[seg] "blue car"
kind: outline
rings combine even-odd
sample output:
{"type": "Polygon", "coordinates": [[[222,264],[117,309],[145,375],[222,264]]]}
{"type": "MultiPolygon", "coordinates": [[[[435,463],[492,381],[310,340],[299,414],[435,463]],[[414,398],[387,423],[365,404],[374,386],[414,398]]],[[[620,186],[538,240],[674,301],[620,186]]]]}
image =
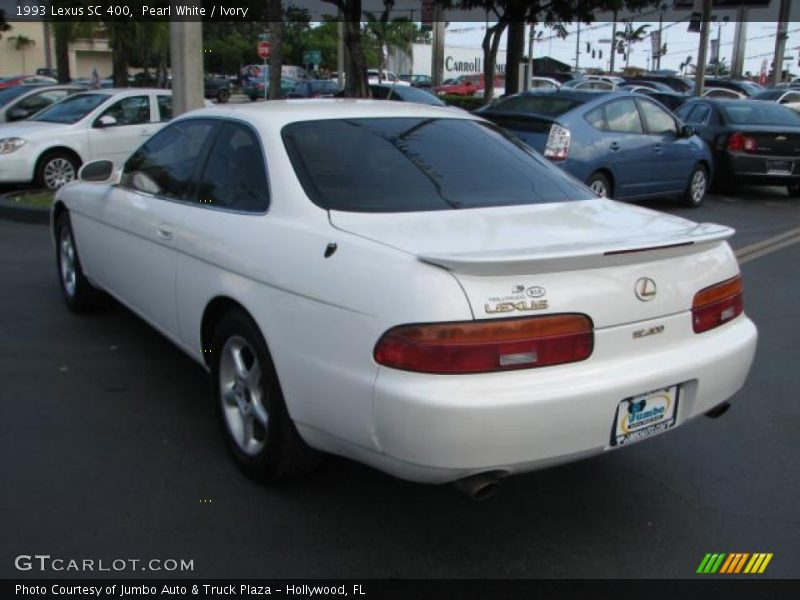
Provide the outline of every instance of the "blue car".
{"type": "Polygon", "coordinates": [[[585,183],[599,195],[622,200],[633,200],[678,195],[686,205],[695,207],[701,204],[712,176],[713,160],[708,147],[692,128],[683,124],[668,110],[656,101],[638,93],[562,90],[525,93],[507,97],[477,111],[479,115],[506,129],[569,173],[585,183]]]}

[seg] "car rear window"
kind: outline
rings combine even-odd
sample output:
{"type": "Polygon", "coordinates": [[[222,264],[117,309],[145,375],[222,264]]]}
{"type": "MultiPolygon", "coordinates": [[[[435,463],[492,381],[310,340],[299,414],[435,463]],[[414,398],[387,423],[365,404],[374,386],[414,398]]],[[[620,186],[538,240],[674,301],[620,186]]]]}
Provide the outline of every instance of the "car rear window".
{"type": "Polygon", "coordinates": [[[739,125],[791,126],[800,126],[800,115],[790,109],[776,104],[747,101],[743,102],[720,105],[720,109],[731,123],[739,125]]]}
{"type": "Polygon", "coordinates": [[[523,94],[498,100],[492,106],[492,110],[514,112],[533,113],[550,117],[557,117],[576,108],[584,103],[584,101],[550,94],[523,94]]]}
{"type": "Polygon", "coordinates": [[[528,148],[490,124],[466,119],[429,118],[361,118],[297,122],[283,127],[282,136],[295,171],[309,198],[317,205],[325,209],[355,212],[406,212],[533,204],[591,198],[586,189],[528,148]]]}

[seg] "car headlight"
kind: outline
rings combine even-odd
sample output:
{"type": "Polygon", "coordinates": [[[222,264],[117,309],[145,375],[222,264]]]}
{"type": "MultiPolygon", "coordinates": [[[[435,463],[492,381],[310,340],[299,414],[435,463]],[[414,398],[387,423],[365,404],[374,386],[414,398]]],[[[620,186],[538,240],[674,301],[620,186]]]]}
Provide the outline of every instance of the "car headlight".
{"type": "Polygon", "coordinates": [[[27,143],[24,139],[13,137],[10,138],[6,138],[0,139],[0,154],[9,154],[14,152],[27,143]]]}

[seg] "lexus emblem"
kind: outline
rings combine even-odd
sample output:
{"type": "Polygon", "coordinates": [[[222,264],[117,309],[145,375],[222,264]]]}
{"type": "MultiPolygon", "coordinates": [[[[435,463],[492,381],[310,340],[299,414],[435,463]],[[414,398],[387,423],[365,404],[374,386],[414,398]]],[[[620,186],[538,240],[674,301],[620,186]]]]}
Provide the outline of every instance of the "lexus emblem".
{"type": "Polygon", "coordinates": [[[650,278],[644,277],[637,280],[634,288],[636,296],[640,301],[645,302],[651,301],[656,297],[657,291],[657,287],[655,281],[650,278]]]}

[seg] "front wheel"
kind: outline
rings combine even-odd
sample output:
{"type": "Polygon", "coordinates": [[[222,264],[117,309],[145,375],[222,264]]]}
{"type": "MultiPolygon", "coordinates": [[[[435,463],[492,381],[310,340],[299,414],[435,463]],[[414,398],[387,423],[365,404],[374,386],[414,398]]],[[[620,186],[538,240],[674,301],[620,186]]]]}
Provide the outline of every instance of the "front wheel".
{"type": "Polygon", "coordinates": [[[700,206],[706,194],[708,187],[708,174],[706,169],[703,165],[699,164],[695,166],[690,178],[682,199],[685,206],[695,208],[700,206]]]}
{"type": "Polygon", "coordinates": [[[98,292],[84,275],[76,246],[69,216],[67,212],[62,212],[57,219],[55,227],[56,253],[56,260],[60,286],[64,300],[70,310],[77,313],[84,312],[94,307],[97,299],[98,292]]]}
{"type": "Polygon", "coordinates": [[[227,90],[220,90],[217,96],[217,99],[219,103],[227,103],[230,98],[230,92],[227,90]]]}
{"type": "Polygon", "coordinates": [[[76,179],[80,163],[75,156],[67,152],[61,151],[54,151],[46,154],[41,157],[37,165],[35,179],[36,184],[40,187],[50,190],[56,190],[68,183],[76,179]]]}
{"type": "Polygon", "coordinates": [[[225,315],[216,330],[212,345],[212,372],[213,392],[220,415],[224,438],[237,464],[248,476],[261,481],[274,481],[295,475],[314,466],[317,456],[301,439],[288,413],[274,366],[262,334],[254,321],[243,311],[236,309],[225,315]]]}

